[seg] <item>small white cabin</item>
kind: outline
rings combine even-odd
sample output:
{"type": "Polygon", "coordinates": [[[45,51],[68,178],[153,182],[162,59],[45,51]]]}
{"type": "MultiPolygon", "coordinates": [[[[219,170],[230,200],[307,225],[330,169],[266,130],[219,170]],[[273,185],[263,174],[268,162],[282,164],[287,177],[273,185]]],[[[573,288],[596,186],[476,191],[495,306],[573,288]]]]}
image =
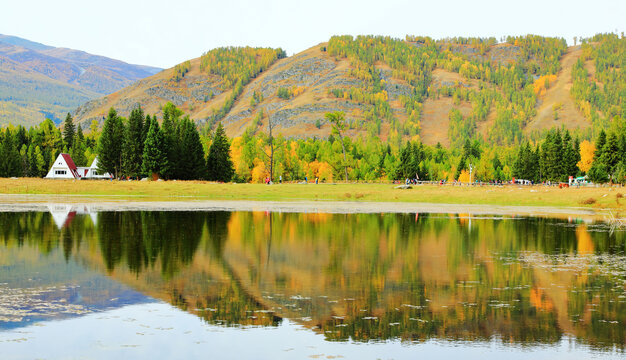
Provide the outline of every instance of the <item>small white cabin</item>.
{"type": "Polygon", "coordinates": [[[86,168],[89,170],[84,173],[87,175],[83,176],[87,179],[110,179],[112,176],[108,173],[101,173],[98,169],[98,158],[96,157],[89,168],[86,168]]]}
{"type": "Polygon", "coordinates": [[[96,156],[90,167],[77,167],[69,154],[62,153],[58,156],[49,172],[45,178],[52,179],[110,179],[111,175],[108,173],[100,173],[98,170],[98,161],[96,156]]]}
{"type": "Polygon", "coordinates": [[[79,179],[81,178],[78,172],[78,170],[73,160],[69,154],[61,153],[57,158],[45,178],[56,179],[79,179]]]}

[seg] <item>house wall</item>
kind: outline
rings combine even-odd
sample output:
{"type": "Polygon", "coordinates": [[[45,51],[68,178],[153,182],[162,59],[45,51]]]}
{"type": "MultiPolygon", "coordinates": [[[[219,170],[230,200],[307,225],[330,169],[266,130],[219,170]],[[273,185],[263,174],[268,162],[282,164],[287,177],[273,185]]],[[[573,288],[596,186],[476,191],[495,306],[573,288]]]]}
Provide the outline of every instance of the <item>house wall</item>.
{"type": "Polygon", "coordinates": [[[71,170],[66,166],[60,166],[56,165],[51,168],[51,169],[47,175],[46,178],[64,179],[74,179],[74,177],[72,174],[71,170]],[[57,172],[63,172],[61,171],[65,171],[65,174],[60,174],[57,172]]]}

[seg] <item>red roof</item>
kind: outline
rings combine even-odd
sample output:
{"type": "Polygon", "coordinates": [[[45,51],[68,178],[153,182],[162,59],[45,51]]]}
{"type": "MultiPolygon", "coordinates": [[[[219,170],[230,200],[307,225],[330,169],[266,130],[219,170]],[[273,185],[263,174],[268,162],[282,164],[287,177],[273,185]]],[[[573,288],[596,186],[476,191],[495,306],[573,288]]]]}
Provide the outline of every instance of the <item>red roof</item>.
{"type": "Polygon", "coordinates": [[[77,171],[77,168],[73,160],[69,154],[63,153],[61,155],[64,159],[68,167],[72,173],[72,175],[76,178],[80,178],[80,176],[77,171]]]}

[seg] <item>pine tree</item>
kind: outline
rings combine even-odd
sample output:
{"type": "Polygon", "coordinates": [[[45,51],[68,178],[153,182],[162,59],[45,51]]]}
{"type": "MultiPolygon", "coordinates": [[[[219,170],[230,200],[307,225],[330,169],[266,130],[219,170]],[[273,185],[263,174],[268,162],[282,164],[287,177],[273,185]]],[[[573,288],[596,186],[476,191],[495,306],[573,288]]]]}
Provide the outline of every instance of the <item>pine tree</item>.
{"type": "Polygon", "coordinates": [[[578,137],[579,136],[577,136],[574,141],[573,147],[575,154],[575,160],[576,162],[573,169],[572,170],[572,176],[575,176],[579,174],[579,171],[578,164],[581,160],[580,145],[580,141],[578,137]]]}
{"type": "Polygon", "coordinates": [[[15,145],[14,138],[10,131],[6,130],[3,137],[0,140],[0,177],[15,177],[23,174],[22,163],[20,155],[15,145]]]}
{"type": "Polygon", "coordinates": [[[74,124],[73,119],[70,113],[68,113],[65,120],[64,125],[63,138],[64,142],[68,148],[68,149],[73,147],[74,141],[74,137],[76,132],[76,128],[74,124]]]}
{"type": "Polygon", "coordinates": [[[600,159],[602,155],[603,149],[606,142],[606,134],[604,130],[601,130],[601,131],[595,144],[596,148],[596,152],[594,154],[594,158],[596,159],[600,159]]]}
{"type": "Polygon", "coordinates": [[[161,130],[163,134],[164,148],[168,165],[167,170],[160,174],[162,176],[168,179],[172,179],[177,177],[179,173],[179,169],[178,168],[180,163],[179,154],[180,144],[177,140],[177,128],[178,118],[173,118],[172,114],[178,114],[177,110],[172,112],[171,107],[166,106],[163,111],[163,120],[161,130]]]}
{"type": "MultiPolygon", "coordinates": [[[[146,138],[147,140],[147,135],[150,129],[152,118],[150,115],[146,115],[143,127],[142,142],[143,143],[145,143],[146,138]]],[[[154,120],[155,122],[157,121],[156,116],[154,116],[154,120]]]]}
{"type": "Polygon", "coordinates": [[[562,152],[563,156],[562,163],[562,172],[565,177],[571,176],[575,176],[577,172],[577,167],[576,165],[578,161],[577,156],[578,152],[574,150],[574,147],[571,141],[571,137],[569,131],[566,131],[563,137],[563,148],[562,152]]]}
{"type": "Polygon", "coordinates": [[[601,158],[599,159],[606,167],[608,175],[612,175],[621,159],[620,158],[620,149],[617,137],[615,133],[611,132],[607,137],[606,143],[603,148],[601,158]]]}
{"type": "Polygon", "coordinates": [[[427,174],[422,167],[423,163],[421,162],[424,160],[425,156],[423,149],[423,144],[416,142],[413,146],[412,156],[409,176],[411,178],[416,178],[417,175],[421,180],[426,180],[427,174]]]}
{"type": "Polygon", "coordinates": [[[77,133],[76,135],[79,141],[84,142],[85,142],[85,138],[83,133],[82,128],[79,124],[77,127],[77,133]]]}
{"type": "Polygon", "coordinates": [[[395,173],[394,178],[397,180],[403,180],[409,177],[410,169],[410,165],[412,158],[413,150],[411,142],[407,141],[407,144],[402,149],[400,155],[400,159],[397,167],[395,173]]]}
{"type": "Polygon", "coordinates": [[[157,177],[166,172],[168,167],[167,158],[164,146],[165,146],[163,133],[159,126],[158,122],[153,118],[149,123],[150,127],[143,147],[142,164],[142,172],[150,176],[157,177]]]}
{"type": "Polygon", "coordinates": [[[117,114],[115,110],[111,108],[103,128],[102,134],[100,135],[98,147],[98,170],[102,173],[107,172],[113,175],[117,179],[121,174],[123,153],[122,151],[124,136],[124,125],[121,118],[117,114]]]}
{"type": "Polygon", "coordinates": [[[622,160],[625,164],[626,166],[626,133],[623,133],[620,138],[621,150],[621,158],[622,160]]]}
{"type": "Polygon", "coordinates": [[[213,181],[218,181],[227,182],[231,180],[234,174],[233,164],[230,155],[230,147],[222,125],[220,122],[214,135],[212,144],[211,144],[207,158],[208,180],[213,181]]]}
{"type": "Polygon", "coordinates": [[[86,166],[91,164],[87,164],[87,159],[85,155],[86,147],[84,143],[77,135],[74,140],[74,145],[71,149],[70,154],[76,165],[77,166],[86,166]]]}
{"type": "Polygon", "coordinates": [[[543,180],[542,167],[541,162],[542,164],[542,157],[539,144],[537,144],[535,150],[534,149],[532,160],[533,158],[532,167],[533,171],[531,173],[535,176],[532,180],[536,182],[537,183],[541,182],[543,180]]]}
{"type": "Polygon", "coordinates": [[[181,148],[186,150],[181,153],[180,178],[186,180],[196,180],[206,178],[206,162],[204,156],[204,152],[198,131],[194,123],[186,116],[181,122],[181,148]]]}
{"type": "Polygon", "coordinates": [[[15,135],[15,138],[16,148],[20,148],[24,145],[25,145],[29,146],[30,142],[30,140],[26,130],[22,125],[19,125],[17,131],[15,135]]]}
{"type": "Polygon", "coordinates": [[[143,150],[144,144],[143,134],[144,122],[144,113],[140,106],[132,110],[128,120],[128,125],[125,132],[123,150],[123,171],[125,175],[138,178],[141,176],[143,150]]]}

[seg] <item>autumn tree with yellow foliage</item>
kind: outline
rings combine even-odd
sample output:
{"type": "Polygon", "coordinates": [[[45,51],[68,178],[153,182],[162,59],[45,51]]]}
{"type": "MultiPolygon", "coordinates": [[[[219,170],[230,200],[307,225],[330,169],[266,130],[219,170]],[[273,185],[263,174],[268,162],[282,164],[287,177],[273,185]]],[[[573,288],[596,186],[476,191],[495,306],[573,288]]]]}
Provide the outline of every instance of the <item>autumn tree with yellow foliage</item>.
{"type": "Polygon", "coordinates": [[[581,160],[577,164],[578,168],[584,173],[588,172],[592,165],[594,160],[594,154],[596,150],[595,145],[588,141],[589,140],[585,140],[580,143],[580,156],[581,160]]]}

